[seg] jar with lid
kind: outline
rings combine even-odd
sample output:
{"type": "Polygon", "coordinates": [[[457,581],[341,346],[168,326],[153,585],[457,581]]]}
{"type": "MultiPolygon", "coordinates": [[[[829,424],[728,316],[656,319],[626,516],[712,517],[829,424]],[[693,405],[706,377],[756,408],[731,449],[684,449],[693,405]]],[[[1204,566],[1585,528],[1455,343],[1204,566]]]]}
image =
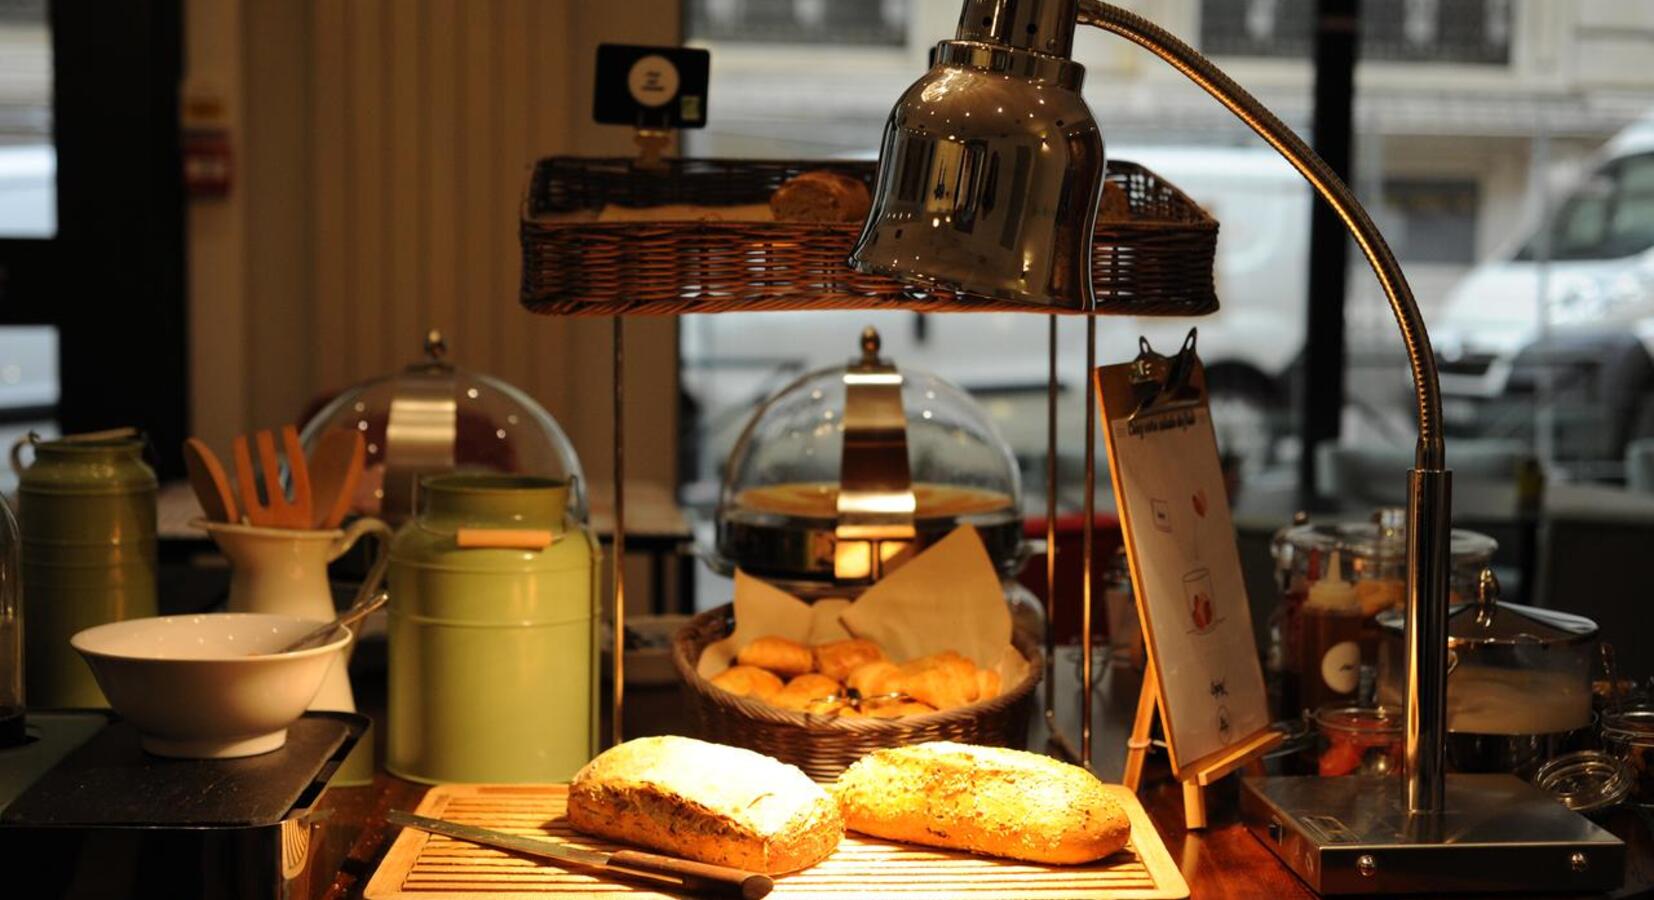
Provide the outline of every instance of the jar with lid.
{"type": "Polygon", "coordinates": [[[596,753],[598,734],[599,544],[570,507],[573,485],[549,479],[491,474],[448,474],[423,478],[420,514],[398,530],[390,552],[388,630],[388,715],[387,768],[398,776],[421,782],[554,782],[567,780],[596,753]]]}
{"type": "Polygon", "coordinates": [[[137,430],[128,428],[45,440],[31,434],[12,447],[12,466],[18,473],[19,554],[26,628],[24,635],[25,685],[30,705],[42,707],[103,707],[109,705],[86,663],[70,648],[70,638],[80,630],[116,621],[157,615],[157,478],[142,456],[147,442],[137,430]],[[33,447],[33,463],[23,465],[23,450],[33,447]]]}
{"type": "MultiPolygon", "coordinates": [[[[1491,570],[1484,570],[1473,601],[1451,605],[1448,613],[1447,754],[1450,767],[1461,772],[1500,772],[1531,778],[1542,763],[1583,743],[1592,724],[1592,678],[1599,628],[1589,619],[1557,610],[1535,608],[1498,600],[1498,583],[1491,570]]],[[[1405,619],[1399,610],[1378,617],[1383,633],[1379,671],[1379,696],[1382,703],[1401,705],[1405,698],[1403,684],[1405,619]]]]}
{"type": "MultiPolygon", "coordinates": [[[[1378,509],[1370,522],[1316,523],[1301,521],[1276,533],[1271,546],[1281,593],[1272,626],[1270,658],[1278,664],[1281,682],[1281,717],[1289,718],[1323,706],[1346,706],[1362,701],[1361,685],[1371,685],[1377,661],[1380,631],[1374,617],[1404,604],[1406,587],[1406,535],[1404,510],[1378,509]]],[[[1498,545],[1489,536],[1456,528],[1451,536],[1451,589],[1456,597],[1472,597],[1479,573],[1489,564],[1498,545]]]]}

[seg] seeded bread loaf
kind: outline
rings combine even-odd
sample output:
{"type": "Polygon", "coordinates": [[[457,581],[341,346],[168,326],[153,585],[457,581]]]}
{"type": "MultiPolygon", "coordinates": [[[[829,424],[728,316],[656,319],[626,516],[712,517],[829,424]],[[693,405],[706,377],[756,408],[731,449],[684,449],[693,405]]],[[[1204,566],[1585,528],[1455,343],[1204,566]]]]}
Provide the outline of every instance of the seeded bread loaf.
{"type": "Polygon", "coordinates": [[[866,184],[857,178],[834,171],[818,170],[803,173],[785,182],[771,195],[770,206],[776,220],[783,221],[842,223],[859,222],[866,217],[871,205],[870,193],[866,184]]]}
{"type": "Polygon", "coordinates": [[[834,789],[849,829],[877,837],[1040,863],[1080,864],[1107,856],[1126,846],[1131,827],[1125,810],[1104,791],[1102,783],[1086,770],[1035,753],[946,742],[933,742],[875,751],[853,764],[840,777],[834,789]]]}
{"type": "Polygon", "coordinates": [[[771,874],[795,871],[815,864],[833,853],[844,833],[843,819],[833,799],[798,768],[752,751],[675,736],[638,738],[618,745],[597,756],[577,773],[570,787],[567,812],[570,825],[587,834],[650,847],[676,856],[771,874]]]}

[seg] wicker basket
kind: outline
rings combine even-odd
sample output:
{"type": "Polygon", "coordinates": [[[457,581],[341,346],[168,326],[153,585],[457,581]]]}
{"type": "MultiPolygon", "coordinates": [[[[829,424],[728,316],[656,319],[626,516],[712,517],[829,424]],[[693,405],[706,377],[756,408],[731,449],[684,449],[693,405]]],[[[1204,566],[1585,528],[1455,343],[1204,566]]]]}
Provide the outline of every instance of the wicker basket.
{"type": "MultiPolygon", "coordinates": [[[[537,163],[522,210],[522,304],[534,312],[558,315],[645,315],[813,309],[874,309],[1066,312],[937,291],[925,292],[886,277],[852,272],[845,263],[861,225],[724,221],[597,222],[595,213],[605,206],[646,207],[680,204],[719,206],[766,203],[774,188],[801,172],[829,168],[872,182],[875,163],[838,161],[669,160],[662,170],[640,170],[629,159],[553,157],[537,163]]],[[[1125,189],[1132,215],[1126,220],[1099,221],[1095,231],[1092,272],[1099,313],[1187,317],[1214,312],[1218,306],[1212,279],[1218,223],[1176,188],[1135,163],[1109,161],[1107,178],[1125,189]]]]}
{"type": "Polygon", "coordinates": [[[948,740],[987,745],[1022,747],[1026,740],[1034,690],[1042,672],[1042,655],[1034,643],[1018,633],[1014,644],[1029,662],[1029,675],[993,699],[926,715],[889,719],[827,717],[781,709],[757,700],[737,696],[715,686],[697,674],[696,667],[704,647],[729,635],[733,624],[732,606],[727,604],[696,616],[675,635],[672,656],[686,687],[702,739],[749,748],[797,766],[818,781],[831,780],[866,753],[883,748],[936,740],[948,740]]]}

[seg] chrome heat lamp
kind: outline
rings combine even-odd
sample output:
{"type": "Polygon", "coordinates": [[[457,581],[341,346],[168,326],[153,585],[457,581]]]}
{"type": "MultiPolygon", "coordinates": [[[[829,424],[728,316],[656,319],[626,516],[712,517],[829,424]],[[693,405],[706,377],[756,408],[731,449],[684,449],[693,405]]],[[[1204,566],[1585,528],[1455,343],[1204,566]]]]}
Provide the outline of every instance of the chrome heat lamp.
{"type": "MultiPolygon", "coordinates": [[[[1437,369],[1423,321],[1407,281],[1381,234],[1348,188],[1300,138],[1206,58],[1163,29],[1130,12],[1092,0],[965,0],[956,37],[937,45],[933,67],[898,99],[885,129],[871,212],[849,262],[853,268],[914,283],[1065,311],[1093,313],[1090,242],[1104,173],[1104,142],[1080,91],[1084,68],[1070,59],[1075,24],[1094,25],[1140,45],[1190,78],[1276,149],[1338,214],[1364,254],[1392,307],[1411,365],[1419,429],[1415,466],[1409,473],[1405,779],[1273,777],[1245,780],[1241,811],[1248,827],[1311,887],[1323,894],[1519,890],[1587,891],[1615,888],[1623,879],[1624,843],[1544,793],[1509,775],[1446,775],[1444,746],[1451,473],[1445,466],[1437,369]]],[[[1082,677],[1090,697],[1091,522],[1094,487],[1095,401],[1087,390],[1082,677]]],[[[1090,703],[1082,703],[1081,759],[1090,757],[1090,703]]],[[[1094,315],[1088,315],[1087,380],[1094,366],[1094,315]]]]}

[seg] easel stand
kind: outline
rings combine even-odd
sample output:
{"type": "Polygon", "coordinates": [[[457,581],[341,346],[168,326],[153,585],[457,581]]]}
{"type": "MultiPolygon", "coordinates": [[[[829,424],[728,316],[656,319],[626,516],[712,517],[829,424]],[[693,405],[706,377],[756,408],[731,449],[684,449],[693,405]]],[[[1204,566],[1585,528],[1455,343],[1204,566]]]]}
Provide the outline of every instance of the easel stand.
{"type": "MultiPolygon", "coordinates": [[[[1282,741],[1283,735],[1272,728],[1265,728],[1219,751],[1180,767],[1174,766],[1174,774],[1182,784],[1187,829],[1194,830],[1208,827],[1204,789],[1218,780],[1243,767],[1251,774],[1264,775],[1262,757],[1282,741]]],[[[1150,738],[1159,705],[1158,690],[1158,674],[1151,662],[1146,670],[1130,735],[1122,783],[1135,793],[1139,788],[1144,764],[1151,742],[1150,738]]]]}

